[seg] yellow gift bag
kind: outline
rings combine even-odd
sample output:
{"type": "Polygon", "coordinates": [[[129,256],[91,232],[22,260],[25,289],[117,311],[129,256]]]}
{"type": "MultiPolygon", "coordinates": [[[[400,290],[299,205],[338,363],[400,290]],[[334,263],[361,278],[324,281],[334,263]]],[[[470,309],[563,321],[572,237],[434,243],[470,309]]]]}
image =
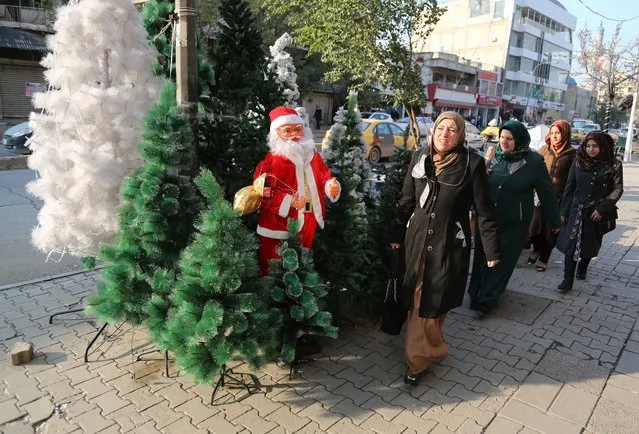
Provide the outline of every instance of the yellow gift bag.
{"type": "Polygon", "coordinates": [[[254,212],[259,209],[264,190],[266,174],[263,174],[255,179],[254,183],[239,190],[235,195],[233,205],[235,210],[239,211],[243,216],[254,212]]]}

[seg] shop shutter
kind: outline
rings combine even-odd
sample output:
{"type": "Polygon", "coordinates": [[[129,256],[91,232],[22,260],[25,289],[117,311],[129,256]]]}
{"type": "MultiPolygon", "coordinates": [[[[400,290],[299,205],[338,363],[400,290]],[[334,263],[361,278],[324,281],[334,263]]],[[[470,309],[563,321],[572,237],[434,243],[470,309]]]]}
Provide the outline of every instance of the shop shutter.
{"type": "Polygon", "coordinates": [[[0,64],[0,99],[2,106],[1,114],[3,118],[28,118],[30,113],[33,109],[30,96],[26,96],[26,83],[44,83],[43,68],[37,64],[30,66],[0,64]]]}

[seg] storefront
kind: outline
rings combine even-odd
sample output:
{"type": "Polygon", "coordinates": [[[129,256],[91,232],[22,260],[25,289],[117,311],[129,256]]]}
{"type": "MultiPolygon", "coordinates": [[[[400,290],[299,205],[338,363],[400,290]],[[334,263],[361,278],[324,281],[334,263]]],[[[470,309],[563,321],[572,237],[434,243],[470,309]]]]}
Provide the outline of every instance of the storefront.
{"type": "Polygon", "coordinates": [[[453,111],[457,112],[465,118],[470,116],[472,111],[476,106],[476,94],[472,92],[468,91],[449,89],[445,88],[438,84],[432,83],[427,85],[427,92],[429,103],[426,108],[432,110],[431,116],[434,119],[441,113],[445,111],[453,111]]]}

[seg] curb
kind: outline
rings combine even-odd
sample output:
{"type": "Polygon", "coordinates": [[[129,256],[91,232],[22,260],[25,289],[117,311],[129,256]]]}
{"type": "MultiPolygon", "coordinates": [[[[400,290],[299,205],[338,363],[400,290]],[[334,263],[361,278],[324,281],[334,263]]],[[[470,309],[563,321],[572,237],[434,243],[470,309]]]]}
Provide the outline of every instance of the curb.
{"type": "Polygon", "coordinates": [[[28,155],[20,155],[17,156],[0,157],[0,170],[25,169],[27,168],[27,161],[28,155]]]}
{"type": "Polygon", "coordinates": [[[59,274],[36,279],[32,280],[13,283],[6,285],[0,287],[0,291],[3,291],[11,289],[22,286],[40,283],[81,274],[86,274],[101,270],[105,265],[95,267],[91,270],[85,270],[63,273],[59,274]]]}

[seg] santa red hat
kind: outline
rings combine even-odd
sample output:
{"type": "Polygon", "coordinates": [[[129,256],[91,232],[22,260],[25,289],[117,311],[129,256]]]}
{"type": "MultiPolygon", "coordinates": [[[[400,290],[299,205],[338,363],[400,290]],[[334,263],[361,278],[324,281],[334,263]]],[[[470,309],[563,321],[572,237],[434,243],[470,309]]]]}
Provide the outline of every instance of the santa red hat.
{"type": "Polygon", "coordinates": [[[270,111],[269,115],[271,123],[270,127],[270,131],[273,132],[278,128],[283,125],[290,124],[304,124],[303,120],[293,108],[282,106],[280,106],[270,111]]]}

